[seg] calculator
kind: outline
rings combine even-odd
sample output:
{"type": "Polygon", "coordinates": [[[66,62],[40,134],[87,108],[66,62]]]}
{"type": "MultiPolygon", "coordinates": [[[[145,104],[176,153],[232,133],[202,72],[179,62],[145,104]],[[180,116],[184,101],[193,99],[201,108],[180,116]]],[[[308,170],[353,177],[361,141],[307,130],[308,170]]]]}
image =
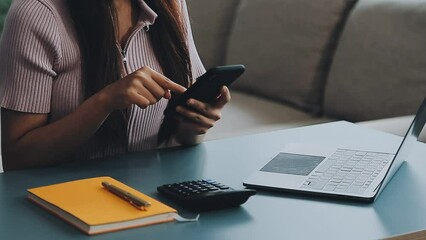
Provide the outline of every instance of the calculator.
{"type": "Polygon", "coordinates": [[[193,181],[188,181],[177,183],[167,184],[157,187],[158,192],[169,198],[179,204],[193,211],[206,211],[239,206],[247,201],[250,196],[254,195],[257,191],[250,189],[237,190],[214,180],[195,180],[193,181]]]}

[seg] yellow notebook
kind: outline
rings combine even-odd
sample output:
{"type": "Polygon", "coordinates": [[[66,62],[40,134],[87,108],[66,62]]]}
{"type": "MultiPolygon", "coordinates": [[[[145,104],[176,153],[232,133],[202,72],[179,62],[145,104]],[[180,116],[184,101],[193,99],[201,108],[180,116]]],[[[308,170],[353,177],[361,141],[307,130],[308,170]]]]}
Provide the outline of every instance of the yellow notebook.
{"type": "Polygon", "coordinates": [[[144,194],[139,192],[112,178],[108,177],[96,177],[51,185],[37,188],[28,189],[28,198],[37,204],[63,219],[89,235],[107,232],[165,222],[171,221],[175,220],[176,210],[144,194]],[[151,203],[151,205],[145,211],[137,209],[129,203],[108,191],[101,185],[104,181],[108,182],[130,193],[151,203]]]}

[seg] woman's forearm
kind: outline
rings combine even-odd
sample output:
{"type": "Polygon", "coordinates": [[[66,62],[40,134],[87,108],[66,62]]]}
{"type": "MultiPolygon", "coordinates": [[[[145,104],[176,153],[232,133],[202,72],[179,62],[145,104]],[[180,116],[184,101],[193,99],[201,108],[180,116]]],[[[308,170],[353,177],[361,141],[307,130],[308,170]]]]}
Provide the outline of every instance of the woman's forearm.
{"type": "MultiPolygon", "coordinates": [[[[37,128],[27,132],[21,137],[17,139],[11,138],[7,138],[12,141],[3,141],[2,146],[3,152],[4,168],[8,170],[25,167],[45,165],[59,163],[65,161],[77,147],[85,143],[88,139],[92,137],[110,113],[110,110],[105,107],[105,102],[101,94],[96,94],[88,99],[72,113],[59,120],[37,128]]],[[[7,114],[4,114],[2,121],[7,122],[2,126],[9,126],[7,114]]]]}
{"type": "Polygon", "coordinates": [[[125,109],[134,104],[144,109],[151,105],[155,104],[162,98],[171,99],[171,91],[181,94],[187,89],[183,87],[148,67],[143,67],[119,80],[105,87],[99,92],[88,99],[72,113],[63,118],[52,123],[47,124],[47,120],[48,114],[40,115],[28,113],[19,113],[11,111],[3,115],[2,125],[6,131],[2,131],[2,147],[5,161],[4,168],[8,169],[57,163],[66,160],[65,157],[72,155],[71,153],[93,136],[111,112],[118,109],[125,109]]]}
{"type": "Polygon", "coordinates": [[[206,134],[201,135],[189,134],[176,134],[175,137],[175,139],[179,144],[184,145],[196,145],[202,143],[204,139],[205,135],[206,134]]]}
{"type": "Polygon", "coordinates": [[[181,119],[182,120],[178,121],[178,126],[173,136],[174,141],[179,144],[184,145],[193,145],[200,144],[204,139],[205,135],[204,131],[203,133],[199,132],[196,132],[192,126],[189,125],[193,125],[181,119]]]}

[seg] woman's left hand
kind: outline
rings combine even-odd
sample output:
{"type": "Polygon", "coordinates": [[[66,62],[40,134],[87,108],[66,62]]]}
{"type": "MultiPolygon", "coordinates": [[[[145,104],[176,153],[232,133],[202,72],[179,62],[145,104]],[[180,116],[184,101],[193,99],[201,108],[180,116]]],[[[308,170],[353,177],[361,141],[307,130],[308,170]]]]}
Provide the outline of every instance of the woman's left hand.
{"type": "Polygon", "coordinates": [[[213,127],[216,122],[221,118],[221,112],[224,106],[230,101],[231,97],[229,89],[225,86],[223,86],[220,91],[220,95],[214,103],[210,104],[193,99],[189,99],[187,102],[188,107],[180,106],[177,107],[176,110],[182,117],[178,117],[179,123],[179,128],[177,133],[178,141],[184,144],[193,144],[200,143],[194,137],[205,134],[209,129],[213,127]]]}

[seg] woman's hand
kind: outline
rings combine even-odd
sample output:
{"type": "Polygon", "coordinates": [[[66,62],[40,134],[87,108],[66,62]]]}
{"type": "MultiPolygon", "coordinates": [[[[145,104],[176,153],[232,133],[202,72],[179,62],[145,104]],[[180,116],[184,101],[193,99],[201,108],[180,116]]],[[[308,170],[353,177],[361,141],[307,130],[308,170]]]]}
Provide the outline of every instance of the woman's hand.
{"type": "Polygon", "coordinates": [[[106,110],[110,112],[119,109],[124,109],[133,104],[135,104],[142,108],[145,108],[158,102],[162,98],[170,99],[171,95],[170,90],[180,94],[187,90],[187,89],[172,81],[166,77],[148,67],[142,67],[142,68],[115,82],[107,86],[98,93],[99,97],[104,101],[106,110]]]}
{"type": "Polygon", "coordinates": [[[66,161],[68,156],[72,156],[78,148],[93,136],[111,112],[117,109],[123,109],[135,103],[141,108],[145,108],[157,102],[162,98],[171,98],[170,91],[181,93],[187,90],[146,66],[125,77],[105,87],[101,91],[87,99],[73,112],[58,120],[49,124],[49,114],[41,114],[25,113],[1,108],[2,142],[3,166],[7,169],[16,169],[24,167],[47,165],[66,161]]]}
{"type": "Polygon", "coordinates": [[[221,116],[221,112],[224,106],[231,100],[231,96],[229,90],[226,86],[223,86],[220,92],[220,96],[218,98],[214,103],[210,104],[199,101],[195,99],[189,99],[187,102],[188,107],[178,106],[175,110],[183,117],[178,117],[179,124],[178,129],[176,136],[176,140],[182,144],[196,144],[202,141],[199,136],[205,134],[209,129],[213,127],[216,121],[220,120],[221,116]]]}

